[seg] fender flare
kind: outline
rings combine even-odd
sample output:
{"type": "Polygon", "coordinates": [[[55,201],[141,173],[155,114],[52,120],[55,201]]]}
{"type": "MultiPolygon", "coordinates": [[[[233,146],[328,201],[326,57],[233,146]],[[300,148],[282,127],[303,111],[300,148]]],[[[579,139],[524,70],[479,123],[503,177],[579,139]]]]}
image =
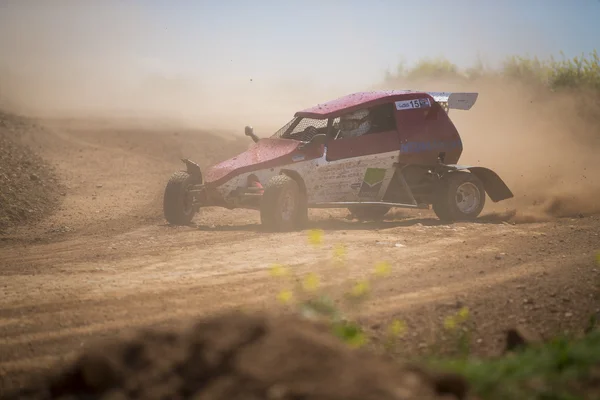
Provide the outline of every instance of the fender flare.
{"type": "Polygon", "coordinates": [[[280,173],[288,176],[293,179],[297,182],[301,192],[304,196],[306,199],[308,196],[307,189],[304,181],[300,174],[297,171],[289,169],[281,169],[280,173]]]}
{"type": "Polygon", "coordinates": [[[202,184],[203,182],[203,177],[200,166],[196,163],[188,159],[181,159],[181,160],[186,166],[186,172],[191,175],[194,180],[198,183],[202,184]]]}
{"type": "Polygon", "coordinates": [[[489,168],[473,166],[447,165],[445,166],[455,171],[461,171],[468,170],[480,179],[483,183],[486,192],[490,198],[494,203],[514,197],[514,195],[503,180],[499,176],[499,175],[489,168]]]}

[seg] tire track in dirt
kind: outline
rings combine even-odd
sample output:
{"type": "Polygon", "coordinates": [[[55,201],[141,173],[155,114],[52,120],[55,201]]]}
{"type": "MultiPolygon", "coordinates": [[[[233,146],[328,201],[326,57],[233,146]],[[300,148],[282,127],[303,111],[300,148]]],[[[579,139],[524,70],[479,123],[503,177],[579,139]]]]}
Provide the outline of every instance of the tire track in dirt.
{"type": "MultiPolygon", "coordinates": [[[[243,210],[208,209],[196,219],[197,227],[168,228],[160,217],[160,193],[173,168],[180,168],[177,157],[186,147],[196,149],[199,159],[209,160],[225,142],[191,135],[177,136],[139,131],[110,132],[91,129],[84,132],[62,130],[54,141],[50,132],[46,138],[48,157],[59,165],[69,189],[61,211],[28,233],[27,229],[1,245],[0,265],[0,388],[20,385],[30,371],[48,369],[71,358],[93,341],[139,327],[187,324],[191,318],[231,307],[251,307],[282,311],[274,296],[289,285],[270,276],[267,269],[275,262],[290,265],[300,276],[313,271],[321,275],[323,286],[338,298],[350,283],[371,275],[375,262],[388,261],[393,268],[390,275],[373,283],[373,297],[350,314],[377,324],[398,316],[411,321],[418,339],[448,303],[467,303],[483,316],[520,295],[513,287],[516,282],[534,287],[532,295],[555,300],[549,293],[569,293],[571,304],[558,297],[550,306],[559,311],[510,309],[516,315],[490,315],[480,322],[481,335],[496,333],[500,327],[522,317],[545,322],[553,329],[564,329],[560,317],[564,307],[579,305],[569,323],[578,324],[594,306],[587,295],[594,280],[592,254],[600,247],[598,218],[566,219],[534,224],[510,225],[499,222],[443,225],[428,212],[403,214],[378,223],[361,223],[343,220],[346,211],[311,211],[311,227],[325,230],[325,242],[319,248],[309,246],[306,232],[271,234],[261,232],[257,213],[243,210]],[[336,244],[346,245],[346,266],[340,268],[331,261],[336,244]],[[49,227],[71,225],[76,231],[53,236],[48,234],[49,227]],[[568,270],[574,264],[585,272],[568,270]],[[175,158],[165,161],[165,153],[175,158]]],[[[418,343],[407,343],[407,348],[417,348],[418,343]]]]}
{"type": "MultiPolygon", "coordinates": [[[[329,231],[321,249],[308,246],[305,232],[280,235],[258,233],[248,238],[246,231],[233,243],[218,239],[221,234],[189,229],[170,236],[165,229],[165,236],[155,248],[157,253],[149,255],[142,248],[136,255],[109,263],[102,259],[83,262],[76,260],[94,248],[89,245],[68,253],[61,268],[37,275],[7,276],[3,279],[5,296],[0,314],[0,370],[8,376],[27,372],[38,363],[48,366],[75,352],[91,340],[138,327],[186,323],[190,318],[230,307],[249,306],[277,308],[275,295],[283,286],[267,273],[271,264],[291,260],[295,271],[301,274],[313,271],[322,275],[326,285],[337,289],[347,280],[355,280],[369,274],[374,262],[388,259],[393,265],[392,275],[374,286],[375,299],[367,302],[358,314],[375,318],[409,311],[419,306],[447,301],[474,292],[485,292],[489,288],[561,267],[564,253],[550,251],[543,257],[535,247],[538,233],[547,227],[543,224],[512,226],[501,224],[459,224],[452,226],[417,226],[371,230],[329,231]],[[349,263],[342,272],[330,263],[334,245],[339,243],[346,245],[349,263]],[[197,239],[209,236],[214,240],[209,246],[193,245],[197,239]],[[505,251],[510,260],[496,260],[495,256],[505,251]],[[526,262],[527,252],[518,249],[529,249],[531,259],[526,262]],[[394,247],[399,241],[406,247],[394,247]]],[[[562,222],[554,230],[551,240],[560,240],[576,223],[582,234],[591,233],[596,225],[585,221],[562,222]]],[[[591,256],[594,247],[591,241],[586,253],[574,255],[566,246],[562,248],[569,257],[569,262],[591,256]]],[[[153,230],[144,229],[125,235],[134,241],[157,233],[153,230]]],[[[43,269],[44,261],[36,254],[20,259],[24,263],[32,263],[43,269]]]]}

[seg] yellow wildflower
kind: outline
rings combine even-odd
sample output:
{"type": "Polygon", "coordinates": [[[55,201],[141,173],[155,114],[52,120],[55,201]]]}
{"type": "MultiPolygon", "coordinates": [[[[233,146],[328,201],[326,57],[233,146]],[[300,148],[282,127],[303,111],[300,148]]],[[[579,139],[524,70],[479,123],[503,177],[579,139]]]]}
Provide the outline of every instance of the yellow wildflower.
{"type": "Polygon", "coordinates": [[[396,337],[403,336],[406,331],[406,325],[404,321],[398,320],[394,320],[391,325],[390,328],[390,332],[392,336],[396,337]]]}
{"type": "Polygon", "coordinates": [[[389,263],[384,261],[379,263],[375,266],[375,275],[383,277],[389,275],[391,268],[389,264],[389,263]]]}
{"type": "Polygon", "coordinates": [[[314,229],[309,231],[309,243],[316,246],[321,244],[323,240],[323,230],[314,229]]]}
{"type": "Polygon", "coordinates": [[[346,253],[346,249],[344,245],[340,244],[339,244],[335,246],[334,251],[334,258],[339,261],[343,261],[345,258],[346,253]]]}
{"type": "Polygon", "coordinates": [[[467,320],[469,317],[469,309],[466,307],[462,307],[458,312],[457,314],[459,321],[463,322],[467,320]]]}
{"type": "Polygon", "coordinates": [[[304,289],[308,291],[312,291],[316,290],[319,286],[320,282],[319,281],[319,277],[315,274],[314,273],[310,273],[304,278],[303,285],[304,289]]]}
{"type": "Polygon", "coordinates": [[[281,303],[286,304],[290,302],[293,296],[292,292],[289,290],[283,290],[278,294],[277,298],[281,303]]]}
{"type": "Polygon", "coordinates": [[[444,327],[448,330],[452,330],[456,329],[456,324],[457,326],[456,320],[451,316],[450,316],[446,318],[444,322],[444,327]]]}
{"type": "Polygon", "coordinates": [[[351,294],[356,297],[359,297],[366,294],[369,290],[369,282],[365,280],[366,281],[361,281],[356,283],[352,289],[351,294]]]}
{"type": "Polygon", "coordinates": [[[281,277],[287,275],[289,272],[288,268],[280,264],[274,264],[270,269],[270,274],[275,277],[281,277]]]}

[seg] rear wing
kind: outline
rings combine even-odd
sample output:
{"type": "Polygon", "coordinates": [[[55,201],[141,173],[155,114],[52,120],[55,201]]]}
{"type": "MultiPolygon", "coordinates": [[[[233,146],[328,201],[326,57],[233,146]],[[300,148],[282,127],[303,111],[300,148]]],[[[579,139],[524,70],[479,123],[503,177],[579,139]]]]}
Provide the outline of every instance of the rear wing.
{"type": "Polygon", "coordinates": [[[478,93],[466,92],[425,92],[428,94],[448,112],[451,109],[466,110],[470,110],[475,103],[478,97],[478,93]]]}

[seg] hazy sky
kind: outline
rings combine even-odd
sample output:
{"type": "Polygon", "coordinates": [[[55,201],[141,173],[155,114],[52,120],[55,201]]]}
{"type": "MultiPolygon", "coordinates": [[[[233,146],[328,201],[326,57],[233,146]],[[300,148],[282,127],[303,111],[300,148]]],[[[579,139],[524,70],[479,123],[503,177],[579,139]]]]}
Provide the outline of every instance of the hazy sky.
{"type": "Polygon", "coordinates": [[[569,57],[600,48],[600,0],[371,0],[365,1],[345,0],[225,0],[213,1],[191,0],[80,0],[0,0],[0,65],[32,74],[40,81],[60,83],[79,81],[79,87],[104,89],[154,77],[154,86],[164,85],[165,90],[178,93],[200,91],[214,93],[223,89],[247,90],[267,96],[268,88],[284,88],[291,93],[298,89],[308,92],[328,88],[333,91],[356,90],[378,82],[387,69],[394,70],[401,59],[411,64],[421,58],[442,56],[462,66],[472,64],[479,55],[492,64],[511,54],[547,56],[564,51],[569,57]]]}
{"type": "Polygon", "coordinates": [[[165,68],[177,69],[179,64],[208,75],[226,72],[235,77],[265,79],[292,75],[327,81],[358,79],[369,81],[379,78],[385,68],[393,69],[401,59],[411,62],[423,57],[445,56],[458,64],[466,65],[476,60],[478,52],[491,61],[496,61],[510,54],[558,55],[561,50],[571,56],[590,51],[600,45],[600,0],[452,0],[431,0],[425,1],[399,0],[339,1],[335,0],[273,1],[224,0],[220,1],[175,1],[145,0],[137,3],[161,31],[161,42],[148,56],[162,59],[168,54],[169,61],[164,64],[165,68]]]}
{"type": "MultiPolygon", "coordinates": [[[[230,0],[210,1],[194,0],[80,1],[60,1],[0,0],[0,25],[9,19],[19,23],[18,29],[55,28],[53,35],[63,38],[67,33],[71,36],[69,42],[53,43],[54,47],[64,47],[63,52],[76,53],[81,57],[110,53],[112,47],[127,51],[131,57],[150,70],[172,73],[191,73],[208,78],[227,74],[233,79],[279,79],[294,76],[333,82],[350,78],[371,81],[380,77],[386,68],[393,69],[402,58],[409,63],[423,57],[444,56],[457,63],[465,65],[473,62],[479,53],[492,62],[511,54],[557,55],[562,49],[568,56],[590,51],[600,45],[600,0],[432,0],[424,1],[402,0],[286,0],[230,0]]],[[[18,41],[19,37],[4,33],[5,39],[18,41]]],[[[48,30],[37,40],[50,40],[48,30]]]]}

